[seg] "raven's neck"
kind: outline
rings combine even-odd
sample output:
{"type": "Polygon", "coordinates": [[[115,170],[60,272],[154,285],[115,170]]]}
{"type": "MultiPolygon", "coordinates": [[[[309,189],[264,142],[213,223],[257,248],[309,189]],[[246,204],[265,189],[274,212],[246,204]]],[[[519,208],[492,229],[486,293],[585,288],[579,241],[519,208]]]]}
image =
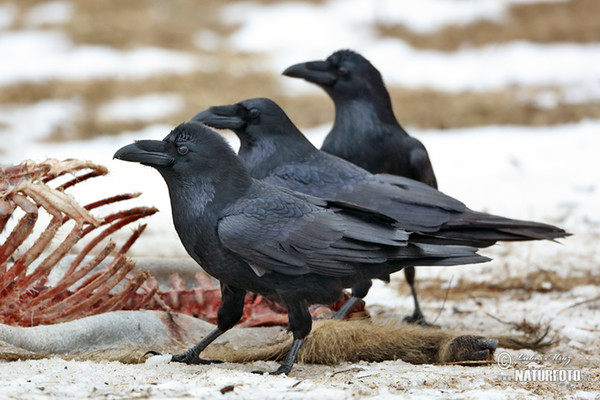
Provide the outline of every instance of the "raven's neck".
{"type": "Polygon", "coordinates": [[[166,180],[168,185],[174,221],[176,228],[190,224],[197,224],[209,226],[215,224],[224,209],[241,197],[245,195],[251,185],[252,180],[246,170],[241,166],[232,165],[229,171],[215,168],[210,176],[197,176],[166,180]]]}
{"type": "Polygon", "coordinates": [[[240,148],[238,155],[240,159],[253,178],[260,180],[271,174],[274,169],[283,165],[304,160],[319,151],[299,131],[297,136],[292,141],[280,140],[276,138],[265,138],[252,142],[242,142],[240,148]]]}
{"type": "Polygon", "coordinates": [[[176,184],[168,184],[172,210],[173,222],[179,237],[186,251],[210,274],[218,278],[218,266],[213,265],[214,261],[227,257],[218,236],[218,222],[222,215],[224,209],[245,194],[251,184],[251,179],[245,171],[241,176],[229,175],[227,179],[216,177],[206,177],[192,181],[181,181],[176,184]]]}
{"type": "Polygon", "coordinates": [[[344,131],[345,135],[352,134],[352,132],[372,132],[383,131],[382,126],[399,126],[394,114],[390,98],[386,91],[383,95],[370,96],[348,99],[335,99],[335,121],[332,131],[344,131]]]}

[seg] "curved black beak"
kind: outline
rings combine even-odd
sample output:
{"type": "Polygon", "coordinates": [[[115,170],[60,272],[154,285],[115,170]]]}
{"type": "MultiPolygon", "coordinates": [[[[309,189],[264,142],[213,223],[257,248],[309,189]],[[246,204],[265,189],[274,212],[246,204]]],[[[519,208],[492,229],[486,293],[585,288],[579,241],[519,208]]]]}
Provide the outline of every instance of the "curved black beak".
{"type": "Polygon", "coordinates": [[[302,78],[308,81],[322,86],[334,84],[337,78],[328,61],[312,61],[310,62],[306,62],[293,65],[283,71],[283,75],[298,78],[302,78]]]}
{"type": "Polygon", "coordinates": [[[149,140],[140,140],[121,148],[114,154],[113,158],[125,161],[137,162],[149,166],[160,167],[171,166],[174,162],[174,158],[167,154],[166,155],[167,143],[163,141],[149,140]]]}
{"type": "Polygon", "coordinates": [[[196,114],[191,120],[200,122],[208,126],[218,129],[229,129],[234,130],[243,128],[245,121],[241,118],[239,107],[236,105],[226,105],[224,106],[214,106],[207,109],[196,114]]]}

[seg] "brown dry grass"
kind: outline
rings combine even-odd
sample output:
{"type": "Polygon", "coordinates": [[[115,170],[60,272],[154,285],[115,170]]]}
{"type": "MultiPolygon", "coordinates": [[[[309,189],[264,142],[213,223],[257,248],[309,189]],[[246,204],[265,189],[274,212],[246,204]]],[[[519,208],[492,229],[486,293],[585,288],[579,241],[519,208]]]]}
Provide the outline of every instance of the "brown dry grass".
{"type": "MultiPolygon", "coordinates": [[[[520,100],[521,88],[509,88],[501,90],[485,92],[470,92],[450,93],[427,89],[408,89],[397,87],[390,87],[389,89],[397,119],[402,125],[440,129],[502,124],[540,126],[568,123],[588,118],[600,118],[600,104],[594,102],[578,104],[559,104],[555,107],[545,108],[535,105],[533,101],[520,100]]],[[[331,122],[333,118],[333,107],[325,93],[321,96],[306,96],[290,99],[290,115],[298,117],[294,121],[299,121],[301,126],[309,127],[331,122]],[[322,99],[327,99],[326,105],[322,99]]],[[[546,91],[558,91],[558,88],[528,88],[528,98],[532,99],[539,93],[546,91]]]]}
{"type": "MultiPolygon", "coordinates": [[[[54,81],[39,83],[16,84],[0,90],[0,103],[33,103],[44,99],[81,98],[84,110],[71,127],[55,132],[53,140],[84,138],[142,128],[151,122],[123,122],[98,120],[97,108],[113,99],[153,93],[177,93],[183,96],[186,106],[184,110],[168,118],[152,121],[173,125],[187,119],[200,110],[212,105],[233,103],[250,97],[270,97],[277,101],[300,127],[307,128],[333,121],[333,105],[324,93],[288,97],[281,89],[281,83],[285,78],[280,75],[254,72],[249,66],[264,56],[238,53],[226,45],[226,40],[237,27],[224,24],[220,15],[223,6],[232,1],[154,0],[133,0],[122,2],[106,0],[82,0],[75,3],[75,12],[72,19],[62,27],[76,43],[105,45],[127,50],[140,46],[156,46],[213,57],[222,67],[215,73],[196,72],[180,75],[168,74],[138,81],[125,81],[108,79],[79,82],[54,81]],[[222,46],[214,50],[198,49],[194,43],[194,34],[201,30],[213,31],[222,41],[222,46]]],[[[519,100],[524,88],[509,87],[502,90],[480,93],[448,93],[432,90],[418,90],[389,87],[398,120],[405,126],[424,128],[450,128],[493,124],[548,125],[578,121],[584,118],[600,118],[600,103],[559,104],[555,107],[541,108],[532,103],[519,100]]],[[[573,0],[569,2],[514,5],[504,23],[482,22],[462,27],[449,27],[425,36],[414,35],[397,26],[379,26],[382,35],[398,36],[418,47],[450,50],[467,43],[478,45],[516,39],[547,42],[579,41],[583,42],[600,41],[600,2],[595,0],[573,0]]],[[[18,3],[20,14],[12,29],[24,28],[23,15],[40,0],[22,0],[18,3]]],[[[526,88],[529,99],[542,90],[559,90],[555,88],[526,88]]]]}
{"type": "MultiPolygon", "coordinates": [[[[565,292],[582,285],[595,285],[600,286],[600,275],[582,276],[559,276],[555,271],[538,270],[529,273],[523,277],[508,277],[500,282],[490,282],[476,283],[470,282],[460,283],[450,290],[444,287],[448,282],[439,279],[429,279],[419,282],[419,294],[422,298],[444,300],[462,300],[472,298],[493,298],[500,297],[508,291],[513,291],[515,299],[520,296],[526,299],[536,292],[546,293],[552,291],[565,292]]],[[[398,284],[397,288],[402,294],[409,295],[409,287],[402,282],[398,284]]]]}
{"type": "Polygon", "coordinates": [[[572,0],[567,2],[556,2],[524,4],[515,4],[510,7],[506,16],[501,22],[481,21],[464,26],[450,26],[430,34],[422,35],[415,34],[400,25],[378,25],[378,31],[381,36],[401,38],[415,47],[435,49],[446,51],[453,51],[464,45],[479,46],[516,40],[524,40],[543,43],[562,42],[572,42],[587,43],[600,41],[600,2],[596,0],[572,0]]]}

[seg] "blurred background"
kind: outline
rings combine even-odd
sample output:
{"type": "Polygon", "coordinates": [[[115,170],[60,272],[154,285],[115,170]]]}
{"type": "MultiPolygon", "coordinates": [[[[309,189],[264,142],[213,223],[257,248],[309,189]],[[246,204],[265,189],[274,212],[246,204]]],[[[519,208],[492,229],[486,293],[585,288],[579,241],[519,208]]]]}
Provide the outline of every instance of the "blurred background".
{"type": "Polygon", "coordinates": [[[364,54],[381,72],[391,94],[396,116],[403,126],[427,145],[442,190],[461,199],[473,208],[518,217],[567,224],[567,229],[598,230],[598,156],[600,115],[600,2],[596,0],[435,0],[407,1],[385,0],[238,1],[146,0],[111,1],[107,0],[53,1],[16,0],[0,2],[0,160],[4,165],[30,159],[86,157],[109,167],[112,175],[83,193],[82,202],[103,186],[115,191],[143,191],[142,203],[160,207],[163,226],[170,226],[166,188],[155,172],[141,166],[112,160],[115,149],[136,139],[161,139],[174,127],[208,106],[233,103],[251,97],[271,97],[283,107],[291,118],[318,146],[333,122],[333,104],[323,91],[312,84],[280,75],[287,65],[326,57],[339,48],[349,48],[364,54]]]}
{"type": "Polygon", "coordinates": [[[13,151],[5,137],[25,133],[33,139],[55,142],[90,138],[141,130],[155,123],[173,126],[208,106],[236,102],[245,98],[262,96],[276,99],[303,130],[332,122],[333,108],[328,98],[314,86],[279,75],[285,67],[297,62],[324,58],[339,48],[351,48],[365,55],[382,73],[390,91],[399,121],[408,127],[444,129],[488,125],[539,126],[570,123],[600,118],[600,2],[593,0],[549,1],[517,0],[424,0],[419,2],[386,0],[268,1],[249,2],[205,0],[141,1],[116,2],[107,0],[54,1],[17,0],[0,2],[0,131],[3,153],[13,151]]]}

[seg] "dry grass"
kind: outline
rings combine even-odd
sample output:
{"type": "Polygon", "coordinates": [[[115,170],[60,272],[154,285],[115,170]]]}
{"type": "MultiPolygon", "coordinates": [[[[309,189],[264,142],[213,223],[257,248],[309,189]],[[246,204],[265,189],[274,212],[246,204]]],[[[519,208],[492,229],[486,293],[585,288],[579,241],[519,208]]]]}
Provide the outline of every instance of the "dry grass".
{"type": "MultiPolygon", "coordinates": [[[[450,93],[427,89],[420,90],[391,87],[389,89],[397,118],[402,125],[423,128],[443,129],[487,125],[500,125],[505,124],[531,126],[541,126],[573,122],[588,118],[600,118],[600,104],[594,102],[578,104],[559,104],[555,107],[546,108],[538,106],[532,101],[524,101],[520,99],[523,90],[519,87],[487,92],[470,92],[450,93]]],[[[333,118],[333,105],[323,92],[323,96],[306,96],[289,99],[290,107],[292,119],[306,128],[332,122],[333,118]]],[[[558,91],[558,88],[528,88],[527,98],[532,99],[539,93],[549,91],[558,91]]]]}
{"type": "MultiPolygon", "coordinates": [[[[559,276],[555,271],[538,270],[529,273],[522,277],[508,277],[499,282],[488,282],[478,283],[468,282],[460,284],[449,290],[445,287],[447,282],[440,279],[429,279],[418,282],[420,298],[455,301],[473,298],[496,298],[505,295],[507,291],[513,291],[514,299],[522,295],[524,300],[534,293],[561,292],[566,292],[578,286],[589,285],[595,285],[600,286],[600,275],[582,276],[559,276]]],[[[404,295],[409,295],[408,286],[402,282],[397,285],[397,290],[404,295]]]]}
{"type": "MultiPolygon", "coordinates": [[[[308,128],[333,122],[333,105],[324,93],[288,97],[281,89],[281,83],[285,78],[279,75],[255,72],[250,66],[261,59],[262,55],[240,54],[227,46],[227,39],[237,27],[225,24],[220,16],[223,6],[233,1],[153,0],[133,0],[122,2],[106,0],[82,0],[75,3],[75,12],[72,19],[62,27],[76,43],[106,45],[121,49],[130,49],[140,46],[155,46],[213,57],[221,67],[216,73],[197,72],[181,75],[169,74],[136,81],[125,81],[108,79],[77,82],[56,81],[5,86],[0,93],[0,104],[13,103],[29,104],[46,99],[80,98],[84,109],[72,125],[54,133],[52,140],[94,137],[100,134],[114,134],[127,130],[135,130],[156,122],[174,125],[188,118],[200,110],[212,105],[233,103],[250,97],[270,97],[277,101],[301,128],[308,128]],[[186,106],[184,110],[167,118],[150,121],[103,121],[98,118],[97,108],[116,98],[136,96],[150,93],[177,93],[183,96],[186,106]],[[204,30],[213,31],[221,45],[215,49],[199,49],[194,42],[195,33],[204,30]]],[[[548,108],[540,108],[530,101],[519,100],[525,90],[528,98],[534,98],[536,93],[559,88],[522,88],[512,87],[490,92],[449,93],[432,90],[409,90],[399,87],[389,87],[398,119],[404,126],[424,128],[453,128],[491,124],[548,125],[579,121],[584,118],[600,118],[600,103],[561,104],[548,108]]],[[[415,35],[398,26],[379,26],[382,35],[400,37],[418,47],[452,50],[464,44],[480,45],[517,39],[545,42],[600,41],[600,2],[596,0],[573,0],[566,2],[513,5],[503,23],[484,21],[462,27],[452,26],[429,35],[415,35]]],[[[18,3],[20,14],[12,29],[24,28],[24,14],[40,0],[22,0],[18,3]]]]}
{"type": "MultiPolygon", "coordinates": [[[[159,0],[132,0],[115,2],[110,0],[82,0],[74,3],[76,10],[72,18],[64,27],[76,43],[87,44],[101,44],[123,49],[141,46],[153,46],[184,50],[194,50],[193,34],[202,29],[208,29],[223,34],[228,34],[236,28],[222,24],[219,17],[219,11],[223,3],[217,0],[204,0],[200,2],[192,0],[174,0],[166,2],[159,0]]],[[[34,5],[41,3],[37,0],[23,0],[20,2],[21,16],[34,5]]],[[[17,28],[22,26],[22,19],[16,24],[17,28]]]]}
{"type": "Polygon", "coordinates": [[[378,30],[380,35],[384,37],[395,37],[403,39],[415,47],[452,51],[466,45],[479,46],[516,40],[524,40],[543,43],[562,42],[572,42],[587,43],[600,41],[600,2],[596,0],[572,0],[567,2],[555,2],[524,4],[515,4],[510,7],[506,16],[501,22],[481,21],[464,26],[450,26],[430,34],[424,35],[414,34],[401,25],[379,25],[378,30]]]}
{"type": "MultiPolygon", "coordinates": [[[[122,97],[131,97],[151,93],[177,93],[184,97],[186,106],[184,110],[167,118],[154,121],[174,125],[187,120],[197,112],[212,105],[232,103],[244,98],[255,97],[257,93],[264,93],[264,87],[277,87],[273,80],[277,78],[264,74],[250,74],[242,76],[225,76],[221,74],[214,75],[199,72],[185,75],[164,75],[138,81],[96,80],[75,82],[53,81],[40,84],[22,84],[5,87],[0,93],[0,103],[20,103],[25,104],[44,99],[63,99],[78,98],[83,100],[84,110],[75,122],[75,126],[55,133],[52,137],[53,140],[73,140],[72,132],[77,132],[78,138],[89,138],[102,134],[116,134],[127,130],[140,129],[149,123],[139,121],[123,122],[99,120],[97,112],[97,108],[109,101],[122,97]]],[[[276,92],[264,95],[276,98],[276,92]]]]}

